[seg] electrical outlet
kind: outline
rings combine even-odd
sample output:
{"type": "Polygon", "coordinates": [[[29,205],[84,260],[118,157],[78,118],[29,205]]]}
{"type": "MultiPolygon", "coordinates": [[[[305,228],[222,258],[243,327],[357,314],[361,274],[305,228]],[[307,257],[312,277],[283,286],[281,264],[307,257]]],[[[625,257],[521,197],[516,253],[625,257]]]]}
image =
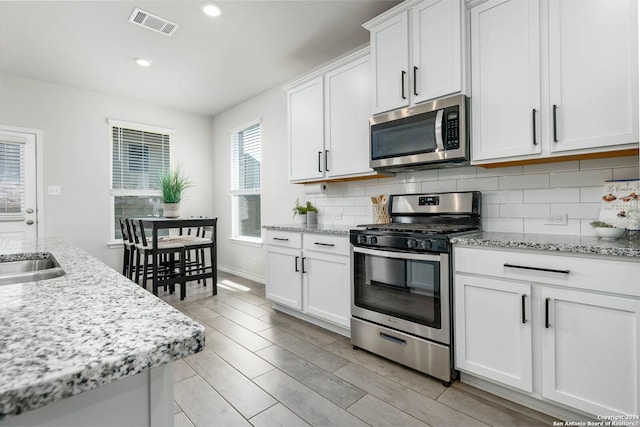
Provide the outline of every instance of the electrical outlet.
{"type": "Polygon", "coordinates": [[[50,185],[49,187],[48,185],[48,195],[51,196],[60,196],[61,194],[61,187],[59,186],[50,185]]]}
{"type": "Polygon", "coordinates": [[[342,220],[342,212],[337,212],[332,215],[332,219],[335,221],[339,221],[342,220]]]}
{"type": "Polygon", "coordinates": [[[551,215],[545,216],[545,225],[568,225],[568,215],[566,214],[562,214],[560,215],[551,215]]]}

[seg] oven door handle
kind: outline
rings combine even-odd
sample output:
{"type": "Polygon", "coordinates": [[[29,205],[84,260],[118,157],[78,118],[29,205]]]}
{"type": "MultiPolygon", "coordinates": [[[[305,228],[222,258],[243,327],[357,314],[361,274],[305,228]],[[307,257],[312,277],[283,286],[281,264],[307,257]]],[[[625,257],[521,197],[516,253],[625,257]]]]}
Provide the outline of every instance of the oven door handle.
{"type": "Polygon", "coordinates": [[[357,247],[353,247],[353,253],[361,253],[367,255],[371,255],[383,257],[388,258],[393,258],[411,260],[431,261],[436,262],[441,262],[443,254],[437,255],[426,254],[416,253],[407,253],[391,251],[380,250],[365,248],[357,247]]]}

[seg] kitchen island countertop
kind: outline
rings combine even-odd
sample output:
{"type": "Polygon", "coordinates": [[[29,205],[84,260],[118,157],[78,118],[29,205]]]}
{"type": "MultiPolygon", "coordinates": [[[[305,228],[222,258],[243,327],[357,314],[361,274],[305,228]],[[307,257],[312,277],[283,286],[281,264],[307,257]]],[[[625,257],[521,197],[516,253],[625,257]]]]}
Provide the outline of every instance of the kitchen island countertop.
{"type": "Polygon", "coordinates": [[[204,348],[204,330],[202,326],[101,262],[78,248],[61,241],[51,240],[45,242],[0,241],[0,261],[19,259],[18,253],[34,253],[51,252],[67,274],[60,277],[41,281],[0,286],[0,419],[35,409],[123,378],[135,375],[198,352],[204,348]]]}
{"type": "Polygon", "coordinates": [[[452,237],[451,242],[460,245],[465,245],[517,249],[530,249],[566,253],[573,253],[627,257],[640,257],[640,240],[636,239],[632,241],[625,237],[615,240],[606,240],[593,236],[558,235],[521,233],[489,232],[479,232],[452,237]]]}
{"type": "Polygon", "coordinates": [[[307,233],[324,234],[343,235],[348,236],[350,230],[358,228],[357,226],[325,224],[321,225],[291,224],[286,224],[282,225],[277,225],[263,226],[264,229],[269,230],[287,231],[307,233]]]}

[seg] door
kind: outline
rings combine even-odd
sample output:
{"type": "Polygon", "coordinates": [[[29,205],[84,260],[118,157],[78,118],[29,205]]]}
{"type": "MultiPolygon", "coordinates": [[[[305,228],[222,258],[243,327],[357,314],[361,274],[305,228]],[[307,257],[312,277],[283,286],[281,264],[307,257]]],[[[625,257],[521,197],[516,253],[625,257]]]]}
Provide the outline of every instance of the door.
{"type": "Polygon", "coordinates": [[[326,133],[325,143],[328,150],[328,164],[327,172],[328,176],[333,177],[371,172],[369,165],[369,119],[371,115],[371,91],[370,64],[369,57],[367,56],[328,73],[325,77],[325,85],[326,95],[325,99],[326,121],[325,125],[326,133]]]}
{"type": "Polygon", "coordinates": [[[407,13],[403,13],[371,29],[371,55],[373,76],[373,113],[378,113],[404,107],[409,105],[409,82],[408,67],[409,59],[408,36],[408,20],[407,13]]]}
{"type": "Polygon", "coordinates": [[[638,21],[637,0],[550,0],[549,5],[550,102],[551,106],[551,151],[555,152],[596,147],[606,147],[621,144],[638,143],[638,111],[637,107],[638,79],[638,21]]]}
{"type": "Polygon", "coordinates": [[[535,0],[490,0],[471,9],[472,117],[473,161],[537,154],[541,152],[540,79],[539,2],[535,0]]]}
{"type": "Polygon", "coordinates": [[[523,283],[472,277],[458,274],[455,278],[454,308],[456,368],[532,393],[532,340],[531,317],[531,286],[523,283]]]}
{"type": "Polygon", "coordinates": [[[300,250],[284,248],[276,248],[271,246],[267,248],[267,276],[266,297],[275,302],[300,310],[302,309],[301,255],[300,250]]]}
{"type": "Polygon", "coordinates": [[[639,374],[638,369],[640,353],[640,300],[558,289],[544,288],[542,292],[542,347],[543,397],[595,415],[628,414],[639,414],[639,374]]]}
{"type": "Polygon", "coordinates": [[[3,239],[37,239],[37,209],[36,202],[37,198],[36,183],[36,138],[34,134],[0,129],[0,234],[3,239]]]}
{"type": "Polygon", "coordinates": [[[460,2],[456,0],[428,0],[412,9],[412,32],[413,48],[411,76],[411,93],[413,104],[461,91],[461,62],[462,58],[461,41],[461,19],[460,2]]]}
{"type": "Polygon", "coordinates": [[[305,252],[303,277],[304,289],[305,312],[316,316],[346,328],[350,328],[350,319],[351,315],[350,308],[350,258],[346,256],[327,255],[318,253],[305,252]]]}
{"type": "Polygon", "coordinates": [[[288,91],[288,117],[290,153],[289,164],[289,179],[293,181],[320,178],[324,176],[325,165],[324,138],[324,124],[323,77],[321,76],[288,91]]]}

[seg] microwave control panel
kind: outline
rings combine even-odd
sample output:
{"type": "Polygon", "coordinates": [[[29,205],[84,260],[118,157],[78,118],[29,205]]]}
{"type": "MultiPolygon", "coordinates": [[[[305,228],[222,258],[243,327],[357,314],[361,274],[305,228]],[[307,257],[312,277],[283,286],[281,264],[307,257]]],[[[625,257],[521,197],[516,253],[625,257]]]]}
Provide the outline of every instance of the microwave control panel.
{"type": "Polygon", "coordinates": [[[446,133],[445,150],[452,150],[460,148],[459,137],[459,118],[458,107],[453,107],[445,110],[445,123],[446,133]]]}

